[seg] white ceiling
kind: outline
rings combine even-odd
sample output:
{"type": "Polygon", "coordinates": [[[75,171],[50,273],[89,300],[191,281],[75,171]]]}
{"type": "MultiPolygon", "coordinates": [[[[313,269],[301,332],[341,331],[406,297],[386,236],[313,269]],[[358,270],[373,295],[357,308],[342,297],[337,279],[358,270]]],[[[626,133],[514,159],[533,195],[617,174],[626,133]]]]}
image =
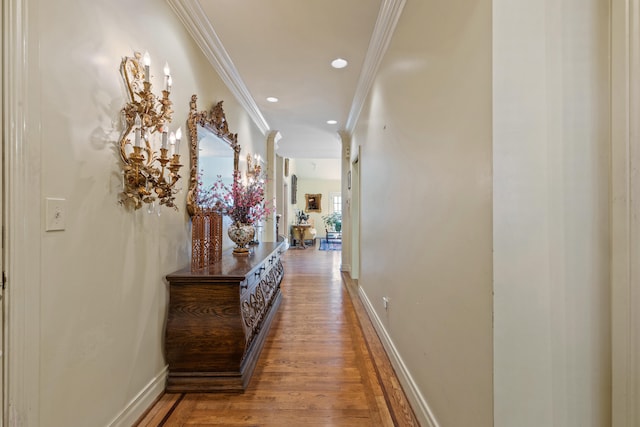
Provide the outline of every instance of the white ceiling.
{"type": "Polygon", "coordinates": [[[378,66],[404,4],[402,0],[168,0],[220,76],[265,135],[274,131],[280,132],[277,154],[291,158],[340,158],[340,132],[352,132],[378,66]],[[329,63],[338,56],[348,60],[350,65],[343,69],[333,69],[329,63]],[[279,103],[268,103],[266,97],[278,97],[279,103]],[[331,125],[326,123],[330,118],[339,123],[331,125]]]}

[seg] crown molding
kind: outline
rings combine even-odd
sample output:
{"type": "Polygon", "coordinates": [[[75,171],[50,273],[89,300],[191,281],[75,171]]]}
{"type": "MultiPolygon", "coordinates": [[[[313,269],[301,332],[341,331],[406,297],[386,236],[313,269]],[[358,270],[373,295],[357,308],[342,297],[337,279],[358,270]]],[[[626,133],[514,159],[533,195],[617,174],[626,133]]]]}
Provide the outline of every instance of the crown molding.
{"type": "MultiPolygon", "coordinates": [[[[225,84],[248,113],[256,125],[265,136],[269,133],[270,127],[242,79],[212,26],[205,17],[205,14],[197,0],[167,0],[170,5],[225,84]]],[[[387,49],[405,4],[407,0],[382,0],[381,5],[363,65],[344,131],[350,134],[353,132],[383,57],[387,49]]]]}
{"type": "Polygon", "coordinates": [[[211,64],[218,73],[225,84],[250,116],[263,135],[267,134],[270,129],[268,124],[250,92],[243,81],[231,59],[214,29],[205,17],[205,14],[197,0],[166,0],[175,12],[211,64]]]}
{"type": "Polygon", "coordinates": [[[345,131],[351,134],[354,130],[356,124],[374,80],[380,64],[389,44],[405,4],[407,0],[383,0],[381,5],[362,69],[352,104],[351,109],[346,122],[345,131]]]}

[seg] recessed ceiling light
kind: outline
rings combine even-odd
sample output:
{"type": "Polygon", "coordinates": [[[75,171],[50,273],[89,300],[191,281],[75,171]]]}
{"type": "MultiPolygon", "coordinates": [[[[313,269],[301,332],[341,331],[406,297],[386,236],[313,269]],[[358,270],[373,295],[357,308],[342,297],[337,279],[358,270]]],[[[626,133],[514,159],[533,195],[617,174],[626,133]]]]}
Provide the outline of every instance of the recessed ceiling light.
{"type": "Polygon", "coordinates": [[[276,97],[267,97],[266,99],[268,102],[275,103],[279,101],[280,100],[276,97]]]}
{"type": "Polygon", "coordinates": [[[334,125],[332,124],[337,124],[337,121],[335,120],[327,120],[327,122],[325,123],[329,124],[334,125]]]}
{"type": "Polygon", "coordinates": [[[337,58],[331,62],[332,67],[339,69],[346,67],[348,64],[347,60],[346,60],[342,58],[337,58]]]}

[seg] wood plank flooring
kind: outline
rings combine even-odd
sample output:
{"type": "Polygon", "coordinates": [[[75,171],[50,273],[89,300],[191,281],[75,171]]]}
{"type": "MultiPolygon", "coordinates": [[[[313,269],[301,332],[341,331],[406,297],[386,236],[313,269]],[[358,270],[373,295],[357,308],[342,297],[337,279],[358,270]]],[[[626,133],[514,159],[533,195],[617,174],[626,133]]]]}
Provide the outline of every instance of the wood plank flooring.
{"type": "Polygon", "coordinates": [[[242,394],[164,394],[137,425],[141,427],[160,426],[290,426],[418,426],[382,346],[357,296],[356,284],[347,276],[343,277],[339,270],[340,251],[319,251],[313,247],[302,250],[289,250],[283,257],[285,276],[282,283],[283,301],[274,321],[248,389],[242,394]]]}

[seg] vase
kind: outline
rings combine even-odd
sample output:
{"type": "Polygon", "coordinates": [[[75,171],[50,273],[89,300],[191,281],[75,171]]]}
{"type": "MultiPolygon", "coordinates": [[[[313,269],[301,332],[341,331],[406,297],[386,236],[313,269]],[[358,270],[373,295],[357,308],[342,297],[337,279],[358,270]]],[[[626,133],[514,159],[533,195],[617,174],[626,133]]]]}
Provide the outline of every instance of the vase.
{"type": "Polygon", "coordinates": [[[237,222],[230,225],[228,229],[228,235],[231,240],[237,245],[233,250],[233,254],[239,256],[248,256],[250,252],[249,248],[247,248],[248,243],[253,240],[255,234],[255,230],[253,225],[249,224],[237,223],[237,222]]]}

